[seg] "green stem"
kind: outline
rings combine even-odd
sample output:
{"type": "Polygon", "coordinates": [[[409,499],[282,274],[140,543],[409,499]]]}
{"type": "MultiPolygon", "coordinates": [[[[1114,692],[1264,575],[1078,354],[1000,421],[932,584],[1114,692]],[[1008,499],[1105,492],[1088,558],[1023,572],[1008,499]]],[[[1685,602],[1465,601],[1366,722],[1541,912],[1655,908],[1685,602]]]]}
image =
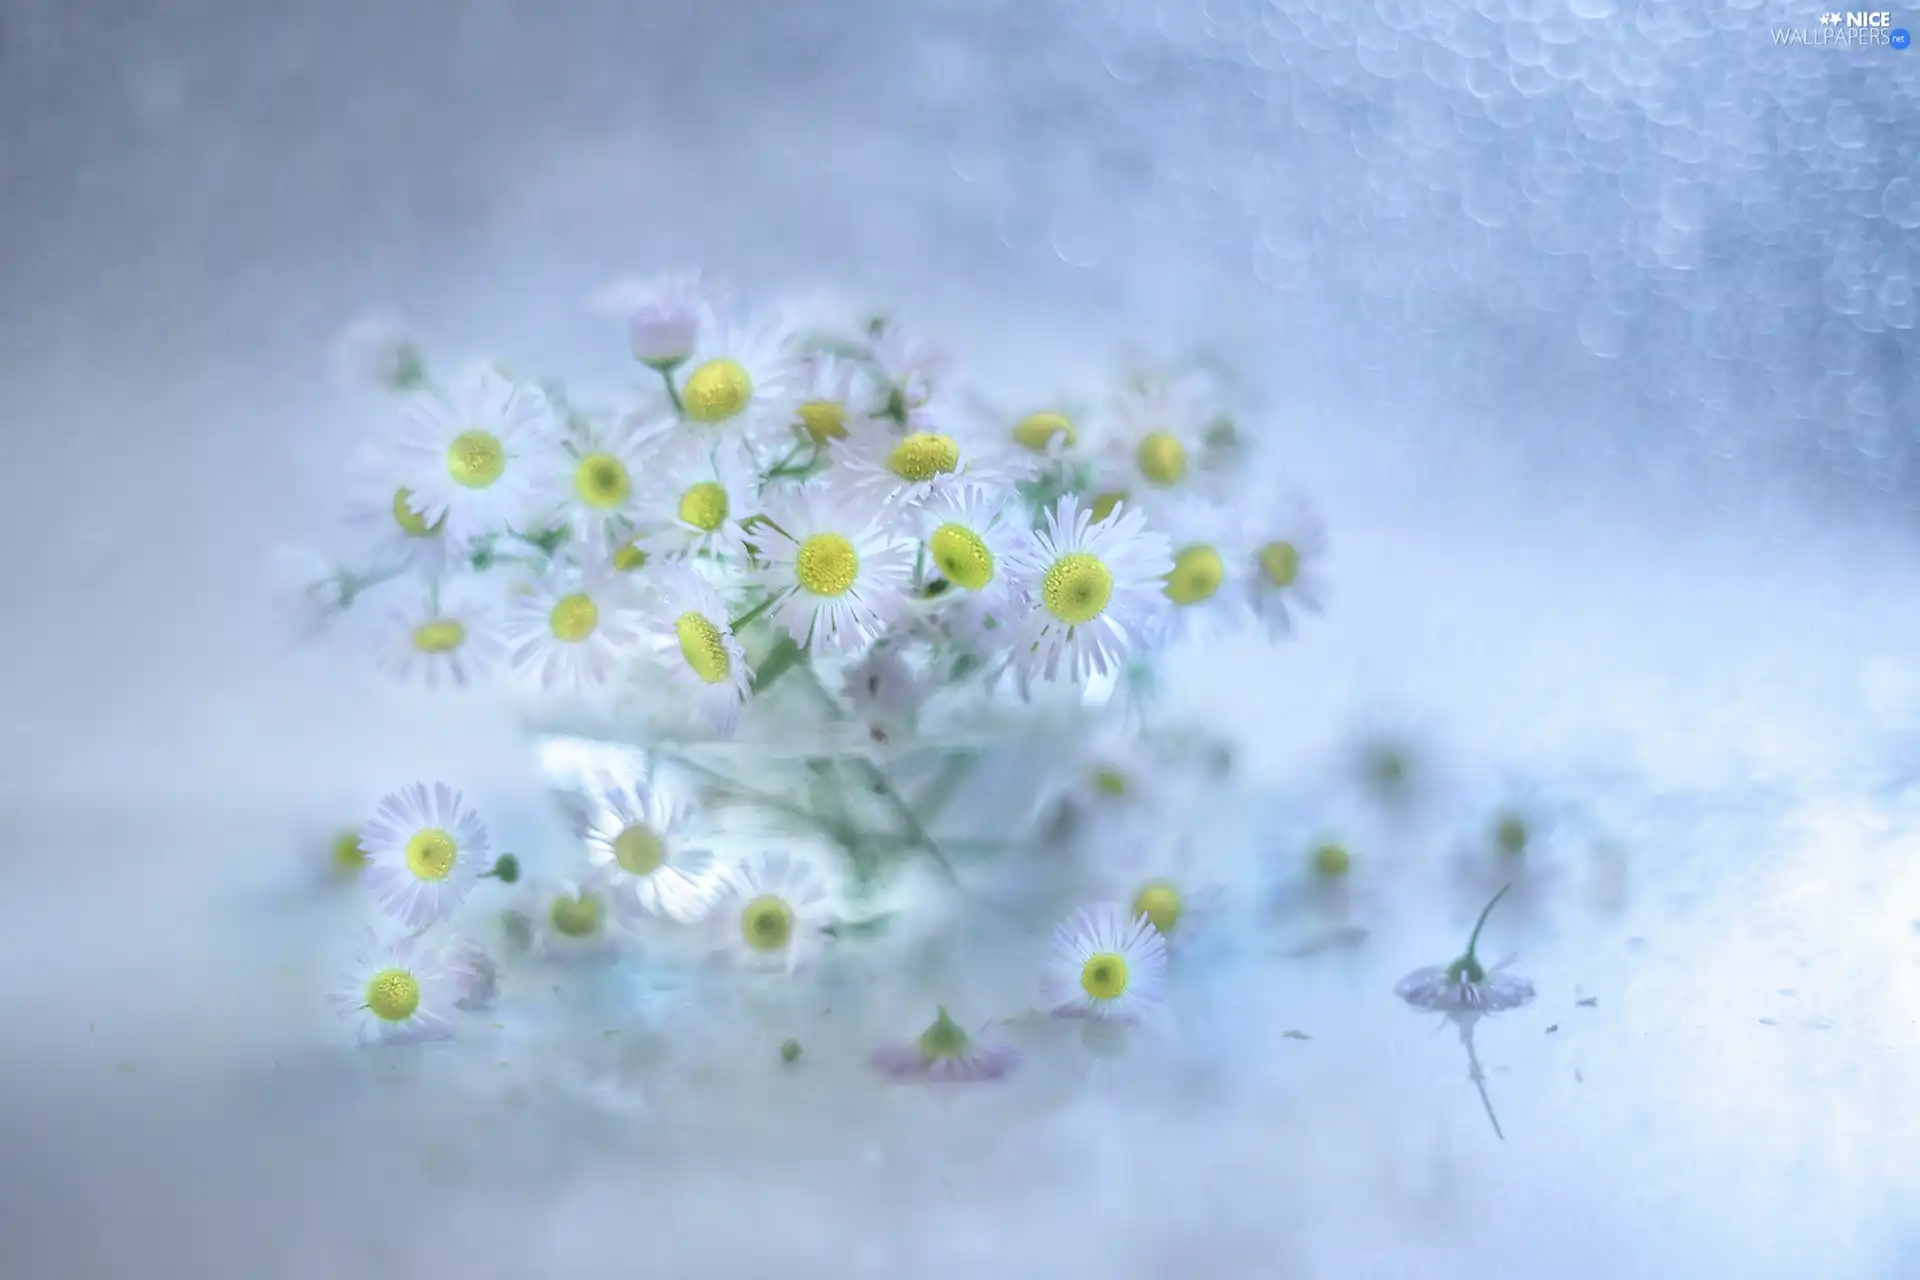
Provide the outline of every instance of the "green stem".
{"type": "Polygon", "coordinates": [[[757,667],[752,678],[751,693],[756,696],[764,692],[796,665],[800,665],[804,652],[791,636],[783,636],[757,667]]]}
{"type": "Polygon", "coordinates": [[[1489,902],[1480,915],[1472,932],[1464,957],[1470,968],[1479,969],[1476,953],[1478,938],[1493,908],[1512,887],[1510,882],[1500,890],[1489,902]]]}
{"type": "Polygon", "coordinates": [[[937,819],[955,790],[972,772],[978,761],[975,752],[961,751],[953,754],[944,762],[927,790],[920,798],[919,808],[926,816],[927,822],[937,819]]]}
{"type": "Polygon", "coordinates": [[[748,625],[763,615],[781,599],[784,593],[776,592],[741,616],[730,621],[729,628],[737,636],[742,628],[748,625]]]}
{"type": "MultiPolygon", "coordinates": [[[[366,590],[400,576],[403,571],[398,569],[388,569],[365,575],[343,572],[337,575],[342,610],[349,608],[357,597],[366,590]]],[[[434,588],[437,591],[437,579],[434,588]]]]}
{"type": "Polygon", "coordinates": [[[653,366],[660,375],[673,405],[676,411],[684,415],[685,408],[677,388],[674,383],[669,369],[658,366],[653,366]]]}
{"type": "Polygon", "coordinates": [[[697,775],[711,787],[727,796],[750,805],[800,820],[810,827],[838,840],[843,831],[842,827],[810,809],[741,783],[718,772],[687,760],[677,760],[679,766],[697,775]]]}
{"type": "MultiPolygon", "coordinates": [[[[885,799],[889,807],[902,822],[912,842],[930,855],[952,883],[959,884],[958,877],[940,845],[932,836],[918,815],[883,771],[872,760],[857,756],[853,765],[874,792],[885,799]]],[[[809,686],[817,695],[831,716],[839,721],[848,718],[845,711],[824,685],[809,662],[801,665],[809,686]]]]}

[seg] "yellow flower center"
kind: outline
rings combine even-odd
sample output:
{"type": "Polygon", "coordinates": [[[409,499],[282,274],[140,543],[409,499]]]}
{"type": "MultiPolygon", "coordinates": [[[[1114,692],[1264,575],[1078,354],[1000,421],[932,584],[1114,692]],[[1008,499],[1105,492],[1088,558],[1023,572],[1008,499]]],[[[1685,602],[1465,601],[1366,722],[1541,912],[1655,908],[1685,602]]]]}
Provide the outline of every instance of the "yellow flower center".
{"type": "Polygon", "coordinates": [[[1041,584],[1042,601],[1049,612],[1057,619],[1071,626],[1084,625],[1099,617],[1109,603],[1113,587],[1113,573],[1096,557],[1086,552],[1072,552],[1060,557],[1046,571],[1041,584]]]}
{"type": "Polygon", "coordinates": [[[1095,769],[1092,775],[1092,785],[1099,794],[1112,798],[1123,798],[1130,792],[1130,784],[1124,773],[1109,766],[1103,766],[1095,769]]]}
{"type": "Polygon", "coordinates": [[[593,936],[599,932],[603,921],[603,905],[596,895],[582,892],[579,896],[560,896],[551,903],[549,914],[550,923],[555,932],[567,937],[577,939],[593,936]]]}
{"type": "Polygon", "coordinates": [[[720,628],[702,614],[689,610],[676,620],[676,633],[682,655],[689,668],[705,683],[714,684],[725,680],[730,674],[731,660],[725,646],[720,628]]]}
{"type": "Polygon", "coordinates": [[[1108,518],[1120,503],[1127,500],[1129,495],[1124,491],[1110,491],[1096,495],[1090,505],[1090,513],[1094,522],[1102,521],[1108,518]]]}
{"type": "Polygon", "coordinates": [[[824,533],[809,536],[800,545],[795,561],[796,577],[800,586],[814,596],[835,597],[843,595],[851,588],[858,574],[859,557],[851,541],[840,534],[824,533]]]}
{"type": "Polygon", "coordinates": [[[438,535],[444,524],[444,517],[430,526],[410,505],[411,491],[404,486],[395,491],[392,506],[393,518],[398,527],[409,537],[424,538],[438,535]]]}
{"type": "Polygon", "coordinates": [[[1514,813],[1501,816],[1495,827],[1496,846],[1502,855],[1508,858],[1518,858],[1526,849],[1530,840],[1530,832],[1524,820],[1514,813]]]}
{"type": "Polygon", "coordinates": [[[361,846],[358,831],[346,830],[336,837],[332,847],[332,861],[335,869],[344,874],[355,874],[368,864],[367,854],[361,846]]]}
{"type": "Polygon", "coordinates": [[[595,509],[606,510],[618,507],[631,493],[631,476],[621,459],[608,454],[592,454],[581,459],[576,467],[574,484],[576,493],[582,503],[595,509]]]}
{"type": "Polygon", "coordinates": [[[915,432],[908,435],[893,448],[887,459],[887,466],[894,474],[911,483],[924,483],[938,476],[953,473],[959,465],[960,455],[957,443],[949,436],[928,432],[915,432]]]}
{"type": "Polygon", "coordinates": [[[432,881],[444,880],[452,871],[458,855],[458,844],[448,832],[439,828],[428,828],[417,831],[409,840],[405,848],[405,862],[409,872],[418,879],[432,881]]]}
{"type": "Polygon", "coordinates": [[[1175,436],[1165,432],[1154,432],[1146,435],[1139,443],[1136,450],[1137,467],[1144,478],[1158,487],[1167,487],[1179,483],[1185,476],[1188,464],[1185,447],[1175,436]]]}
{"type": "Polygon", "coordinates": [[[1350,870],[1351,858],[1348,850],[1342,845],[1329,842],[1318,846],[1314,851],[1312,860],[1314,872],[1323,878],[1336,879],[1346,876],[1350,870]]]}
{"type": "Polygon", "coordinates": [[[1058,412],[1039,412],[1027,416],[1014,426],[1011,436],[1017,444],[1033,452],[1044,453],[1056,438],[1069,447],[1076,443],[1077,435],[1074,425],[1068,417],[1058,412]]]}
{"type": "Polygon", "coordinates": [[[937,527],[929,539],[928,546],[936,565],[947,580],[957,586],[970,591],[981,591],[993,580],[996,565],[991,551],[979,534],[963,525],[950,522],[937,527]]]}
{"type": "Polygon", "coordinates": [[[784,900],[774,895],[762,895],[748,902],[741,913],[740,924],[743,940],[752,949],[763,952],[773,952],[786,948],[791,938],[794,921],[792,910],[784,900]]]}
{"type": "Polygon", "coordinates": [[[1297,548],[1290,542],[1279,541],[1266,544],[1258,553],[1259,568],[1269,587],[1280,589],[1291,585],[1297,580],[1300,564],[1300,557],[1297,548]]]}
{"type": "Polygon", "coordinates": [[[635,542],[630,542],[615,550],[611,559],[612,567],[621,572],[632,572],[644,567],[648,560],[648,552],[635,542]]]}
{"type": "Polygon", "coordinates": [[[612,841],[613,855],[618,866],[631,875],[644,877],[656,871],[665,861],[665,845],[659,835],[643,824],[635,823],[624,828],[612,841]]]}
{"type": "Polygon", "coordinates": [[[686,416],[694,422],[710,425],[725,421],[741,413],[752,399],[754,389],[751,374],[737,361],[727,357],[706,362],[693,369],[687,377],[682,396],[686,416]]]}
{"type": "Polygon", "coordinates": [[[1111,952],[1100,952],[1092,955],[1084,962],[1081,974],[1081,986],[1088,996],[1097,1001],[1111,1001],[1126,993],[1129,979],[1128,965],[1123,955],[1111,952]]]}
{"type": "Polygon", "coordinates": [[[573,593],[559,599],[550,611],[549,623],[551,632],[556,639],[570,643],[581,643],[593,633],[598,623],[598,607],[590,597],[583,593],[573,593]]]}
{"type": "Polygon", "coordinates": [[[392,1023],[403,1022],[413,1016],[420,1004],[421,992],[419,981],[414,975],[402,969],[390,968],[375,973],[368,982],[363,1002],[367,1010],[383,1021],[392,1023]]]}
{"type": "Polygon", "coordinates": [[[825,446],[829,441],[845,438],[847,432],[845,424],[846,411],[844,405],[838,402],[821,400],[804,402],[798,406],[797,414],[803,427],[816,445],[825,446]]]}
{"type": "Polygon", "coordinates": [[[449,474],[455,482],[465,488],[478,489],[489,487],[500,479],[506,469],[506,456],[503,444],[497,437],[485,431],[470,430],[461,433],[454,439],[447,451],[447,463],[449,474]]]}
{"type": "Polygon", "coordinates": [[[1145,917],[1160,934],[1170,935],[1183,913],[1184,907],[1182,895],[1171,881],[1160,879],[1151,881],[1141,887],[1132,902],[1132,911],[1135,918],[1145,917]]]}
{"type": "Polygon", "coordinates": [[[1221,554],[1212,546],[1198,545],[1182,549],[1175,557],[1175,566],[1165,580],[1165,595],[1176,604],[1184,606],[1201,603],[1215,596],[1225,578],[1225,567],[1221,554]]]}
{"type": "Polygon", "coordinates": [[[457,619],[443,618],[428,621],[416,627],[412,632],[411,643],[416,650],[425,654],[435,655],[448,653],[457,649],[465,642],[465,626],[457,619]]]}
{"type": "Polygon", "coordinates": [[[729,514],[729,498],[723,486],[714,481],[703,481],[693,485],[682,493],[677,510],[678,519],[683,523],[701,531],[710,533],[720,528],[729,514]]]}

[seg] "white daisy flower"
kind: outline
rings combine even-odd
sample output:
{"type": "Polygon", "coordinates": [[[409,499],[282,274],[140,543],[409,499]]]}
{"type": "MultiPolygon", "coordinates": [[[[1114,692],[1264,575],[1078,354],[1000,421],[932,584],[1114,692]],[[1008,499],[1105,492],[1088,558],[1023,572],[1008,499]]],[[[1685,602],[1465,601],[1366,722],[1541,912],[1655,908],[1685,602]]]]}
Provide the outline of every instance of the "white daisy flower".
{"type": "Polygon", "coordinates": [[[836,473],[853,492],[902,507],[911,506],[970,482],[1012,485],[1025,478],[1030,468],[1014,466],[1006,453],[956,415],[936,415],[926,408],[912,411],[903,426],[885,419],[869,419],[848,427],[847,438],[832,451],[836,473]]]}
{"type": "Polygon", "coordinates": [[[429,584],[404,583],[385,614],[380,661],[387,670],[406,683],[420,682],[430,689],[449,686],[462,688],[497,665],[505,651],[499,634],[500,624],[491,599],[469,579],[449,579],[429,584]]]}
{"type": "Polygon", "coordinates": [[[766,566],[764,581],[769,588],[785,594],[774,615],[798,643],[841,652],[854,652],[874,640],[901,613],[912,576],[913,546],[899,538],[873,513],[857,513],[857,504],[841,492],[816,485],[783,496],[756,537],[766,566]]]}
{"type": "Polygon", "coordinates": [[[643,635],[637,595],[624,578],[599,571],[564,570],[535,581],[511,603],[506,630],[512,666],[535,677],[544,688],[578,689],[605,684],[623,659],[636,651],[643,635]]]}
{"type": "Polygon", "coordinates": [[[968,483],[933,496],[916,510],[914,517],[929,567],[946,585],[943,606],[968,634],[979,635],[990,621],[999,628],[1008,625],[1017,613],[1018,585],[1013,568],[1018,555],[1029,543],[1010,492],[968,483]]]}
{"type": "Polygon", "coordinates": [[[1275,637],[1290,634],[1300,612],[1321,613],[1325,598],[1323,567],[1329,544],[1324,525],[1304,500],[1285,498],[1251,507],[1254,517],[1243,529],[1238,561],[1232,574],[1233,586],[1275,637]]]}
{"type": "Polygon", "coordinates": [[[635,359],[655,369],[670,370],[690,357],[697,343],[703,313],[727,301],[724,290],[695,272],[665,275],[649,281],[623,282],[602,292],[595,300],[597,310],[622,313],[627,322],[630,347],[635,359]]]}
{"type": "Polygon", "coordinates": [[[952,371],[952,361],[940,348],[915,338],[891,323],[880,323],[871,337],[869,347],[871,358],[885,396],[885,410],[898,420],[904,420],[910,412],[925,405],[952,371]]]}
{"type": "Polygon", "coordinates": [[[501,968],[490,952],[479,943],[463,938],[450,944],[443,952],[442,963],[445,973],[452,984],[455,1007],[467,1011],[482,1011],[491,1007],[497,999],[501,968]]]}
{"type": "Polygon", "coordinates": [[[1063,407],[1039,409],[1018,417],[1007,430],[1008,437],[1015,446],[1039,458],[1053,458],[1077,448],[1082,438],[1081,415],[1063,407]]]}
{"type": "Polygon", "coordinates": [[[1415,970],[1396,984],[1395,994],[1416,1008],[1468,1017],[1514,1009],[1529,1002],[1535,993],[1531,982],[1502,972],[1498,966],[1493,970],[1485,969],[1476,958],[1477,941],[1491,911],[1507,890],[1503,888],[1484,908],[1472,932],[1465,952],[1446,966],[1430,966],[1415,970]]]}
{"type": "Polygon", "coordinates": [[[984,1038],[976,1039],[959,1026],[942,1006],[934,1022],[911,1043],[886,1046],[875,1052],[871,1059],[876,1068],[895,1079],[955,1083],[1000,1079],[1015,1068],[1020,1056],[1013,1048],[984,1038]]]}
{"type": "Polygon", "coordinates": [[[551,452],[541,520],[544,525],[565,528],[596,548],[624,541],[619,535],[633,527],[648,511],[646,478],[650,464],[644,441],[645,426],[632,417],[582,415],[573,418],[559,448],[551,452]]]}
{"type": "Polygon", "coordinates": [[[1037,809],[1041,817],[1063,805],[1077,818],[1094,820],[1104,827],[1111,823],[1123,828],[1135,827],[1165,799],[1169,789],[1167,763],[1156,759],[1135,729],[1122,718],[1108,716],[1076,735],[1054,755],[1054,769],[1037,796],[1037,809]]]}
{"type": "Polygon", "coordinates": [[[690,564],[668,564],[649,576],[643,619],[643,641],[674,680],[692,699],[699,716],[717,732],[728,736],[737,729],[741,711],[751,693],[752,673],[744,647],[732,631],[728,606],[712,583],[690,564]]]}
{"type": "Polygon", "coordinates": [[[360,455],[354,495],[347,506],[347,519],[359,535],[369,561],[375,566],[435,576],[445,572],[450,558],[450,545],[444,534],[444,523],[430,524],[415,510],[413,493],[401,481],[404,469],[396,460],[374,449],[365,449],[360,455]]]}
{"type": "Polygon", "coordinates": [[[1245,598],[1232,579],[1237,567],[1253,562],[1243,530],[1246,518],[1244,512],[1223,504],[1189,499],[1168,507],[1162,523],[1173,549],[1174,566],[1164,579],[1163,593],[1167,601],[1160,639],[1208,642],[1236,633],[1251,615],[1245,598]]]}
{"type": "Polygon", "coordinates": [[[1122,504],[1107,519],[1095,522],[1076,496],[1068,495],[1047,516],[1045,527],[1035,532],[1031,545],[1016,556],[1012,567],[1021,583],[1028,613],[1011,625],[1011,659],[1024,692],[1036,677],[1051,681],[1064,676],[1077,684],[1118,670],[1130,653],[1156,634],[1166,604],[1164,578],[1175,566],[1166,536],[1147,529],[1144,516],[1122,504]]]}
{"type": "Polygon", "coordinates": [[[724,882],[711,852],[695,839],[696,808],[692,801],[650,779],[638,776],[625,783],[598,788],[593,795],[585,832],[586,852],[597,876],[604,881],[617,906],[685,923],[699,919],[710,909],[724,882]]]}
{"type": "Polygon", "coordinates": [[[1169,381],[1155,378],[1135,378],[1111,408],[1098,476],[1101,487],[1137,505],[1153,506],[1163,497],[1193,491],[1208,426],[1218,417],[1212,380],[1202,372],[1169,381]]]}
{"type": "Polygon", "coordinates": [[[701,335],[689,359],[672,375],[676,399],[685,428],[713,442],[740,449],[785,430],[792,417],[800,371],[783,325],[770,317],[736,324],[723,319],[710,308],[703,314],[701,335]]]}
{"type": "Polygon", "coordinates": [[[824,879],[808,864],[785,853],[767,853],[730,870],[722,896],[709,918],[716,935],[716,951],[752,968],[791,973],[809,963],[825,945],[832,920],[830,893],[824,879]]]}
{"type": "Polygon", "coordinates": [[[1493,793],[1499,798],[1484,811],[1480,828],[1454,853],[1452,872],[1458,887],[1477,901],[1493,890],[1510,891],[1509,909],[1529,925],[1540,922],[1565,872],[1556,851],[1560,815],[1538,786],[1515,777],[1503,780],[1493,793]]]}
{"type": "Polygon", "coordinates": [[[713,442],[702,437],[675,436],[649,458],[646,509],[658,524],[638,542],[650,557],[681,558],[692,555],[743,558],[746,536],[743,523],[760,513],[757,477],[734,448],[715,448],[713,442]]]}
{"type": "Polygon", "coordinates": [[[1123,902],[1135,918],[1145,918],[1171,947],[1185,944],[1217,917],[1225,901],[1225,890],[1208,871],[1206,862],[1198,856],[1192,840],[1183,838],[1172,842],[1161,840],[1149,845],[1145,857],[1116,859],[1103,870],[1103,878],[1117,901],[1123,902]]]}
{"type": "Polygon", "coordinates": [[[803,366],[795,405],[796,423],[806,441],[819,448],[829,448],[847,437],[850,426],[868,419],[880,408],[879,394],[868,371],[858,363],[832,354],[823,354],[809,359],[803,366]]]}
{"type": "Polygon", "coordinates": [[[405,925],[416,930],[448,918],[458,908],[491,866],[489,837],[477,813],[465,806],[461,792],[441,782],[430,787],[415,783],[383,798],[374,817],[360,828],[360,845],[369,857],[364,877],[386,912],[405,925]]]}
{"type": "Polygon", "coordinates": [[[384,945],[369,930],[340,987],[331,996],[331,1003],[354,1027],[360,1044],[401,1044],[448,1038],[453,1032],[447,1013],[453,1002],[452,985],[436,957],[418,940],[411,938],[384,945]]]}
{"type": "Polygon", "coordinates": [[[1147,918],[1120,904],[1105,903],[1079,909],[1070,919],[1056,927],[1053,936],[1054,956],[1042,978],[1042,994],[1054,1015],[1135,1020],[1161,1001],[1165,984],[1166,942],[1147,918]]]}
{"type": "Polygon", "coordinates": [[[674,681],[691,695],[700,717],[720,734],[732,734],[738,726],[741,710],[751,693],[752,673],[744,648],[731,629],[728,607],[716,588],[690,564],[667,564],[650,576],[644,624],[644,639],[674,681]]]}
{"type": "Polygon", "coordinates": [[[411,494],[408,505],[430,526],[443,526],[443,535],[459,548],[483,535],[521,528],[532,515],[543,473],[550,464],[557,430],[546,397],[537,388],[516,384],[489,367],[476,367],[458,377],[444,395],[422,393],[413,398],[405,431],[397,447],[411,494]]]}
{"type": "Polygon", "coordinates": [[[526,894],[532,944],[546,959],[560,961],[604,959],[619,949],[621,940],[614,927],[613,904],[608,889],[596,881],[543,880],[529,885],[526,894]]]}
{"type": "Polygon", "coordinates": [[[641,536],[631,536],[611,540],[601,546],[586,548],[585,560],[590,571],[611,574],[635,581],[644,581],[642,574],[652,559],[652,555],[641,536]]]}
{"type": "Polygon", "coordinates": [[[337,830],[325,846],[327,853],[325,864],[329,878],[339,882],[357,881],[368,863],[366,852],[360,845],[360,836],[357,828],[349,826],[337,830]]]}

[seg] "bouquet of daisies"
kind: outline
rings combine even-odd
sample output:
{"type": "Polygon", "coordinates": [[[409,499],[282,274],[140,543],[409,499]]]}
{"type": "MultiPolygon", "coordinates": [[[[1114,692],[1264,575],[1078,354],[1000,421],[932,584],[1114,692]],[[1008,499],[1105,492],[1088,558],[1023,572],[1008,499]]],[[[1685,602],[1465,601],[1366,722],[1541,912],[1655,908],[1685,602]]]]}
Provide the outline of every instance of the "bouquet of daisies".
{"type": "MultiPolygon", "coordinates": [[[[630,300],[628,336],[638,375],[620,403],[594,405],[491,365],[440,375],[399,330],[356,334],[354,360],[402,400],[397,422],[369,452],[354,521],[365,535],[360,562],[307,571],[296,592],[307,624],[364,618],[378,657],[398,677],[445,689],[511,679],[537,701],[541,767],[564,798],[578,844],[525,854],[557,874],[509,908],[511,948],[591,960],[638,936],[783,978],[883,927],[889,882],[912,866],[959,892],[1003,862],[1061,850],[1078,869],[1052,925],[1052,963],[1034,979],[1039,1013],[1126,1021],[1160,1000],[1169,943],[1206,911],[1209,868],[1178,831],[1220,753],[1176,729],[1150,695],[1155,661],[1184,641],[1262,625],[1278,637],[1320,605],[1325,536],[1312,511],[1255,467],[1209,375],[1134,374],[1094,406],[988,406],[968,394],[945,358],[882,318],[833,328],[744,310],[697,276],[660,281],[630,300]]],[[[477,941],[464,909],[484,880],[519,882],[520,858],[497,850],[471,798],[443,783],[399,788],[341,846],[340,860],[366,885],[380,926],[337,1001],[371,1041],[435,1037],[492,1000],[512,959],[477,941]]],[[[1012,1067],[1012,1050],[940,1011],[918,1038],[874,1053],[892,1076],[974,1080],[1012,1067]]]]}

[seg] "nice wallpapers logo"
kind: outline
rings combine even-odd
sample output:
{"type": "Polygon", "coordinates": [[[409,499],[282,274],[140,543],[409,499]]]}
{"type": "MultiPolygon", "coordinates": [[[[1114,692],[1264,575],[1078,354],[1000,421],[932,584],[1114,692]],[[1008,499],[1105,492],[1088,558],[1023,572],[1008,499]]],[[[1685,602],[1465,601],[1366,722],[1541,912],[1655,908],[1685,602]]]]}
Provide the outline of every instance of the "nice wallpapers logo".
{"type": "Polygon", "coordinates": [[[1911,38],[1907,28],[1893,26],[1893,14],[1881,11],[1852,11],[1848,12],[1821,12],[1818,27],[1775,27],[1772,32],[1774,44],[1842,48],[1885,47],[1902,51],[1910,46],[1911,38]]]}

